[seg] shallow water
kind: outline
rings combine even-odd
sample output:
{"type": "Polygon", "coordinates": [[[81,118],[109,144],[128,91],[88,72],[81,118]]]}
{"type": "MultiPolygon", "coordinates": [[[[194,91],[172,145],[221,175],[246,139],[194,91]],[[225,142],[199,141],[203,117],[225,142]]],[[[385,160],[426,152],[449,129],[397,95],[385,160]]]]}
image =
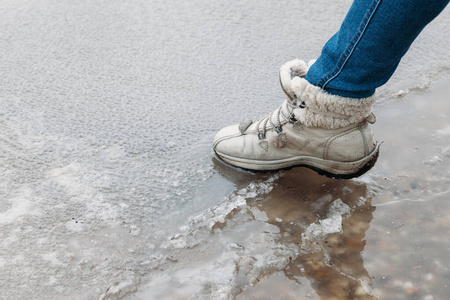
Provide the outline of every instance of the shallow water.
{"type": "Polygon", "coordinates": [[[325,41],[336,31],[351,2],[297,1],[270,3],[184,1],[173,5],[166,1],[22,1],[0,0],[0,261],[0,299],[230,299],[274,299],[323,298],[446,299],[449,268],[448,214],[450,141],[448,88],[450,63],[448,56],[450,38],[448,9],[431,24],[416,41],[390,82],[379,91],[380,98],[374,110],[379,120],[373,128],[378,139],[384,142],[378,163],[370,173],[357,180],[343,181],[329,179],[302,168],[271,174],[250,174],[224,166],[212,156],[211,141],[217,130],[248,115],[257,119],[277,107],[282,100],[276,71],[283,62],[299,56],[306,60],[316,57],[325,41]]]}

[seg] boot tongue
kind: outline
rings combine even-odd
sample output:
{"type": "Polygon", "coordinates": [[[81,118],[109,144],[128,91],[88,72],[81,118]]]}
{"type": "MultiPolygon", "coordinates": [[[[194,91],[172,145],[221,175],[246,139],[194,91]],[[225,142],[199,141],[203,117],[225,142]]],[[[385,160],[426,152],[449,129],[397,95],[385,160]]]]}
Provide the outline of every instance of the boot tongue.
{"type": "MultiPolygon", "coordinates": [[[[291,100],[287,99],[282,103],[281,108],[281,112],[279,116],[277,111],[278,109],[273,112],[271,116],[271,120],[275,127],[279,125],[279,123],[280,123],[284,124],[287,120],[289,116],[289,111],[287,107],[289,101],[291,100]]],[[[268,127],[270,127],[270,123],[268,123],[268,127]]]]}
{"type": "Polygon", "coordinates": [[[243,134],[244,134],[248,127],[250,127],[251,124],[252,126],[253,121],[249,118],[245,118],[238,126],[238,128],[242,135],[243,134]]]}
{"type": "Polygon", "coordinates": [[[243,134],[248,130],[257,130],[258,123],[262,129],[264,123],[266,125],[266,129],[270,129],[273,128],[272,123],[276,127],[284,124],[288,121],[287,118],[289,115],[289,111],[287,107],[289,101],[288,99],[283,102],[281,106],[273,111],[270,115],[270,123],[268,119],[269,115],[263,118],[256,122],[252,122],[252,119],[247,118],[240,123],[238,127],[240,132],[243,134]],[[278,117],[278,109],[281,109],[282,113],[278,117]]]}

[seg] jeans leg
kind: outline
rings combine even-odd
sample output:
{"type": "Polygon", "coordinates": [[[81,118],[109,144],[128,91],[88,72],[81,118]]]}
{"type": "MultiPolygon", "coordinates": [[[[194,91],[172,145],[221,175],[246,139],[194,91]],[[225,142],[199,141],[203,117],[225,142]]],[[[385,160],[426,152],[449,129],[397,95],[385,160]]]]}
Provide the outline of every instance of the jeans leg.
{"type": "Polygon", "coordinates": [[[342,24],[340,29],[325,45],[320,56],[307,73],[306,80],[312,84],[320,87],[332,94],[345,97],[362,98],[373,95],[376,88],[386,83],[395,71],[401,59],[407,51],[412,43],[426,25],[434,19],[445,7],[450,0],[355,0],[342,24]]]}

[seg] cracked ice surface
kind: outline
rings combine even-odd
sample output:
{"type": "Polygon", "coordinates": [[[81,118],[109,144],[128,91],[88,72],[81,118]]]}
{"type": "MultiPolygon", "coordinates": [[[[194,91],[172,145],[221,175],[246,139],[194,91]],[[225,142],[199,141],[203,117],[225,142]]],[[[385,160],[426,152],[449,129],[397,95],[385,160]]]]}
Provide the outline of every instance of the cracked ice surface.
{"type": "MultiPolygon", "coordinates": [[[[414,162],[408,168],[394,155],[381,157],[372,175],[344,183],[326,179],[304,169],[269,175],[243,173],[223,166],[212,159],[211,142],[216,131],[247,116],[259,118],[282,102],[277,71],[283,62],[298,57],[307,60],[317,57],[324,42],[336,31],[351,2],[310,1],[270,2],[227,1],[182,1],[175,4],[167,1],[47,1],[1,0],[0,11],[0,299],[118,299],[143,295],[148,299],[176,298],[261,298],[257,290],[269,293],[271,285],[279,286],[296,300],[299,293],[307,297],[334,296],[333,291],[349,288],[361,297],[378,293],[392,299],[402,299],[400,291],[432,298],[431,288],[439,285],[448,272],[446,257],[433,248],[435,273],[416,272],[413,279],[399,275],[388,285],[381,278],[391,271],[385,262],[401,266],[402,257],[381,255],[405,244],[410,251],[436,241],[429,237],[434,222],[445,228],[445,219],[431,206],[420,207],[434,217],[420,218],[416,210],[407,211],[425,225],[414,227],[425,233],[412,245],[405,234],[400,246],[381,233],[414,232],[402,212],[409,203],[437,203],[444,207],[447,194],[449,148],[448,105],[433,106],[423,101],[401,105],[414,92],[429,92],[436,82],[448,81],[449,18],[448,9],[418,38],[389,84],[380,90],[378,139],[387,141],[381,148],[389,154],[405,148],[402,158],[414,154],[414,162]],[[394,130],[382,121],[401,117],[406,111],[409,117],[395,138],[386,134],[394,130]],[[365,270],[362,263],[363,240],[366,230],[369,235],[365,270]],[[430,286],[418,288],[414,284],[423,278],[430,286]],[[325,274],[334,285],[319,280],[325,274]],[[395,231],[385,225],[393,219],[395,231]],[[395,107],[390,105],[391,98],[397,98],[395,107]]],[[[427,257],[424,249],[416,259],[416,268],[427,257]]],[[[449,249],[443,240],[438,239],[442,249],[449,249]]]]}

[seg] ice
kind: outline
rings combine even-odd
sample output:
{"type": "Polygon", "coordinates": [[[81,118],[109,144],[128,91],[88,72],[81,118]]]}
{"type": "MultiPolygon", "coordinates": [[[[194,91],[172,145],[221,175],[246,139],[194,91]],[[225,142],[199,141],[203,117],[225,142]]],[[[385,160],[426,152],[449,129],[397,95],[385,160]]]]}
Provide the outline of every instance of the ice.
{"type": "Polygon", "coordinates": [[[4,260],[1,256],[0,258],[0,268],[3,268],[6,264],[5,258],[4,260]]]}
{"type": "Polygon", "coordinates": [[[437,130],[437,134],[445,136],[450,135],[450,125],[446,126],[445,128],[437,130]]]}
{"type": "Polygon", "coordinates": [[[345,216],[350,214],[351,210],[350,206],[349,206],[343,202],[339,197],[338,199],[334,200],[330,207],[328,209],[328,214],[332,214],[337,213],[341,215],[341,216],[345,216]]]}
{"type": "Polygon", "coordinates": [[[321,209],[327,205],[333,200],[333,196],[331,194],[327,194],[315,200],[311,205],[312,206],[316,209],[321,209]]]}
{"type": "Polygon", "coordinates": [[[242,250],[245,248],[243,247],[242,246],[235,243],[231,243],[230,246],[232,249],[242,250]]]}
{"type": "Polygon", "coordinates": [[[309,226],[303,234],[303,241],[313,241],[317,240],[322,239],[329,234],[342,232],[342,215],[337,212],[333,212],[335,213],[330,214],[328,218],[319,221],[319,223],[314,223],[309,226]]]}
{"type": "Polygon", "coordinates": [[[442,154],[446,156],[446,157],[450,157],[450,146],[448,147],[446,147],[442,149],[442,154]]]}
{"type": "Polygon", "coordinates": [[[71,220],[66,223],[66,228],[70,231],[77,232],[81,232],[84,228],[83,223],[75,220],[71,220]]]}
{"type": "Polygon", "coordinates": [[[6,203],[5,202],[5,206],[9,208],[6,211],[0,212],[0,224],[9,224],[15,222],[19,218],[29,214],[33,212],[32,207],[32,202],[28,199],[31,195],[31,191],[26,190],[22,192],[18,192],[19,196],[16,197],[9,200],[10,204],[6,203]]]}
{"type": "Polygon", "coordinates": [[[169,240],[177,240],[175,241],[163,243],[163,247],[174,247],[178,248],[186,246],[188,243],[178,241],[178,239],[186,237],[201,229],[213,230],[218,225],[225,224],[227,219],[233,212],[246,207],[246,199],[252,199],[257,196],[261,196],[270,192],[274,184],[274,179],[278,179],[283,174],[276,174],[263,181],[257,182],[252,182],[246,187],[239,190],[225,198],[223,202],[213,207],[208,209],[204,212],[190,218],[188,225],[184,225],[180,227],[181,231],[169,240]]]}
{"type": "MultiPolygon", "coordinates": [[[[422,101],[414,108],[422,114],[400,124],[379,130],[381,134],[397,131],[399,145],[405,145],[406,135],[414,125],[415,136],[407,137],[420,147],[410,168],[396,168],[400,159],[389,157],[403,147],[385,145],[385,158],[378,161],[380,168],[358,180],[333,185],[312,173],[285,171],[292,183],[278,186],[285,173],[258,174],[232,169],[216,161],[211,146],[214,135],[221,128],[249,116],[256,120],[278,106],[283,99],[278,83],[278,67],[286,61],[297,57],[307,60],[317,57],[324,43],[338,28],[352,2],[306,1],[291,2],[197,1],[173,3],[161,1],[60,1],[50,4],[44,1],[4,0],[0,12],[0,259],[2,297],[9,299],[34,298],[39,299],[133,299],[149,285],[156,290],[148,299],[215,297],[237,297],[239,292],[277,272],[294,269],[292,260],[307,254],[298,252],[304,230],[317,242],[340,233],[339,224],[350,220],[357,208],[369,203],[373,194],[394,190],[398,199],[434,199],[432,195],[449,195],[435,182],[448,183],[448,117],[444,104],[438,109],[431,107],[433,101],[422,101]],[[273,193],[280,195],[280,189],[298,197],[291,201],[267,204],[273,193]],[[430,168],[423,168],[423,161],[438,155],[443,160],[430,168]],[[386,180],[403,171],[408,172],[408,178],[386,180]],[[363,184],[370,193],[360,193],[354,183],[363,184]],[[415,140],[432,132],[435,140],[415,140]],[[398,195],[416,186],[411,195],[398,195]],[[356,193],[358,201],[346,201],[356,193]],[[427,114],[432,108],[435,112],[431,118],[427,114]],[[276,214],[288,207],[286,214],[276,214]],[[438,127],[431,126],[443,119],[438,127]],[[345,193],[337,193],[349,186],[345,193]]],[[[437,83],[448,80],[449,11],[445,11],[416,41],[389,84],[381,88],[375,110],[383,116],[375,125],[380,126],[394,113],[391,100],[399,104],[417,93],[430,93],[437,83]]],[[[393,119],[412,114],[405,105],[393,119]]],[[[393,200],[389,195],[372,201],[382,203],[393,200]]],[[[434,278],[445,278],[441,273],[434,278]]]]}
{"type": "Polygon", "coordinates": [[[55,266],[64,266],[64,265],[58,258],[59,253],[55,252],[50,252],[42,255],[42,258],[50,264],[50,265],[55,266]]]}
{"type": "Polygon", "coordinates": [[[137,285],[139,282],[136,278],[132,277],[126,281],[121,282],[113,285],[114,286],[109,287],[107,291],[98,298],[100,300],[104,300],[109,299],[114,300],[121,299],[126,295],[136,291],[137,289],[137,285]]]}
{"type": "Polygon", "coordinates": [[[434,155],[434,156],[427,158],[424,162],[425,165],[430,166],[435,166],[440,163],[441,163],[443,159],[442,158],[440,155],[434,155]]]}

